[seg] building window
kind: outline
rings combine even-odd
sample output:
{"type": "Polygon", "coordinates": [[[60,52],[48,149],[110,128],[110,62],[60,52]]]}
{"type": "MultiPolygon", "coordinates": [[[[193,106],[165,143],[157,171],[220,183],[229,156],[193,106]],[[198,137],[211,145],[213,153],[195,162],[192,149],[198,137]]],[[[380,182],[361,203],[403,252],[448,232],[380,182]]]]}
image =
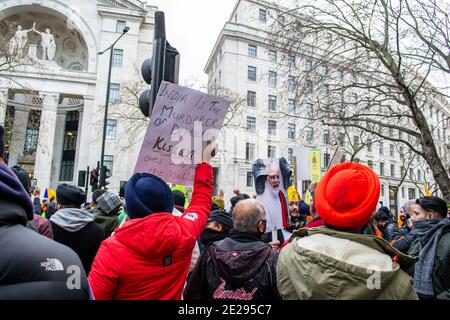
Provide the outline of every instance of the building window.
{"type": "Polygon", "coordinates": [[[249,43],[248,48],[248,56],[253,57],[257,57],[257,46],[251,45],[249,43]]]}
{"type": "Polygon", "coordinates": [[[343,133],[339,133],[339,139],[338,137],[339,143],[339,144],[342,148],[344,146],[345,140],[345,134],[343,133]]]}
{"type": "Polygon", "coordinates": [[[384,185],[381,185],[381,196],[384,197],[385,195],[384,189],[384,185]]]}
{"type": "Polygon", "coordinates": [[[276,87],[277,83],[277,73],[274,71],[269,71],[268,82],[269,82],[269,86],[272,87],[276,87]]]}
{"type": "Polygon", "coordinates": [[[250,132],[254,133],[256,130],[256,118],[254,117],[247,117],[247,131],[250,132]]]}
{"type": "Polygon", "coordinates": [[[381,162],[380,165],[380,176],[384,176],[384,163],[381,162]]]}
{"type": "Polygon", "coordinates": [[[422,177],[421,170],[418,170],[417,173],[418,177],[418,181],[421,181],[422,179],[422,177]]]}
{"type": "Polygon", "coordinates": [[[383,143],[381,141],[379,144],[379,154],[381,155],[385,154],[384,153],[383,143]]]}
{"type": "Polygon", "coordinates": [[[291,99],[289,99],[288,102],[288,109],[287,111],[289,115],[294,115],[295,113],[295,100],[291,99]]]}
{"type": "Polygon", "coordinates": [[[402,196],[403,200],[405,197],[405,189],[403,186],[401,190],[402,196]]]}
{"type": "Polygon", "coordinates": [[[288,139],[295,139],[295,133],[296,135],[295,130],[296,132],[295,124],[289,123],[288,126],[288,139]]]}
{"type": "Polygon", "coordinates": [[[389,128],[388,132],[389,130],[389,136],[392,137],[393,137],[394,133],[394,129],[393,128],[389,128]]]}
{"type": "Polygon", "coordinates": [[[311,103],[307,103],[306,102],[305,107],[306,116],[309,118],[313,117],[313,105],[311,103]]]}
{"type": "Polygon", "coordinates": [[[391,177],[395,177],[395,165],[391,164],[390,168],[391,170],[391,177]]]}
{"type": "Polygon", "coordinates": [[[253,143],[246,143],[246,160],[249,161],[253,161],[255,157],[255,144],[253,143]]]}
{"type": "Polygon", "coordinates": [[[268,158],[276,158],[276,147],[274,146],[270,146],[269,144],[268,149],[268,158]]]}
{"type": "Polygon", "coordinates": [[[325,145],[329,145],[330,143],[330,131],[328,130],[324,130],[323,133],[323,142],[325,145]]]}
{"type": "Polygon", "coordinates": [[[31,154],[37,150],[38,140],[39,131],[37,128],[31,127],[27,127],[26,130],[24,153],[29,154],[31,154]]]}
{"type": "Polygon", "coordinates": [[[114,48],[113,53],[112,67],[119,68],[123,67],[122,66],[123,58],[123,50],[121,49],[115,49],[114,48]]]}
{"type": "Polygon", "coordinates": [[[272,62],[277,62],[277,52],[273,50],[269,50],[268,53],[269,61],[272,62]]]}
{"type": "Polygon", "coordinates": [[[410,168],[410,172],[409,173],[411,181],[412,180],[414,179],[414,172],[413,168],[410,168]]]}
{"type": "Polygon", "coordinates": [[[267,11],[264,9],[259,9],[259,21],[265,23],[267,22],[267,11]]]}
{"type": "Polygon", "coordinates": [[[306,127],[305,129],[306,135],[306,139],[307,143],[311,143],[313,141],[314,135],[313,128],[311,127],[306,127]]]}
{"type": "Polygon", "coordinates": [[[74,166],[74,161],[72,160],[68,160],[66,161],[62,161],[61,166],[60,177],[60,181],[71,181],[73,180],[74,166]]]}
{"type": "Polygon", "coordinates": [[[416,199],[416,190],[413,188],[408,188],[408,199],[411,200],[416,199]]]}
{"type": "Polygon", "coordinates": [[[295,56],[289,55],[288,58],[288,66],[291,68],[295,67],[295,56]]]}
{"type": "Polygon", "coordinates": [[[319,73],[321,74],[319,75],[326,76],[328,73],[328,65],[326,64],[322,64],[320,67],[319,73]]]}
{"type": "Polygon", "coordinates": [[[248,80],[255,81],[256,81],[256,67],[250,66],[248,66],[248,80]]]}
{"type": "Polygon", "coordinates": [[[325,169],[329,166],[330,162],[330,154],[328,153],[324,153],[324,167],[325,169]]]}
{"type": "Polygon", "coordinates": [[[285,24],[285,17],[281,15],[278,16],[278,21],[281,26],[284,26],[285,24]]]}
{"type": "Polygon", "coordinates": [[[247,105],[251,107],[256,107],[256,92],[251,91],[247,91],[247,105]]]}
{"type": "Polygon", "coordinates": [[[394,157],[394,145],[392,144],[390,144],[390,156],[393,157],[394,157]]]}
{"type": "Polygon", "coordinates": [[[122,33],[123,31],[126,26],[126,22],[124,21],[117,21],[116,26],[116,32],[118,33],[122,33]]]}
{"type": "Polygon", "coordinates": [[[271,136],[276,136],[276,126],[277,124],[275,120],[268,120],[268,135],[271,136]]]}
{"type": "Polygon", "coordinates": [[[120,93],[120,85],[118,84],[111,84],[110,87],[110,93],[109,102],[114,103],[118,101],[119,101],[120,93]]]}
{"type": "Polygon", "coordinates": [[[247,171],[246,179],[246,183],[247,187],[251,187],[255,186],[253,184],[253,176],[251,171],[247,171]]]}
{"type": "Polygon", "coordinates": [[[311,94],[313,91],[313,82],[311,80],[307,80],[305,86],[305,93],[307,94],[311,94]]]}
{"type": "Polygon", "coordinates": [[[327,97],[330,93],[330,88],[329,84],[323,84],[325,85],[321,86],[321,95],[325,97],[327,97]]]}
{"type": "Polygon", "coordinates": [[[65,129],[64,133],[63,148],[59,181],[72,181],[74,173],[74,166],[76,150],[77,142],[78,129],[79,119],[79,111],[69,111],[66,115],[65,129]]]}
{"type": "Polygon", "coordinates": [[[104,155],[104,167],[105,165],[111,174],[112,174],[113,168],[113,166],[114,156],[110,155],[104,155]]]}
{"type": "Polygon", "coordinates": [[[106,139],[108,140],[112,140],[116,139],[117,127],[117,120],[108,119],[107,122],[106,135],[106,139]]]}
{"type": "Polygon", "coordinates": [[[296,80],[294,76],[288,76],[288,89],[289,91],[293,91],[295,90],[295,86],[296,80]]]}
{"type": "Polygon", "coordinates": [[[373,168],[373,161],[369,160],[368,161],[368,165],[372,170],[373,168]]]}
{"type": "Polygon", "coordinates": [[[368,152],[372,152],[372,143],[370,142],[368,142],[367,146],[367,150],[368,152]]]}
{"type": "Polygon", "coordinates": [[[269,95],[268,100],[268,107],[269,111],[275,111],[277,110],[276,106],[277,102],[277,97],[272,95],[269,95]]]}
{"type": "Polygon", "coordinates": [[[312,61],[310,60],[306,60],[305,63],[305,71],[309,72],[310,71],[312,70],[312,61]]]}
{"type": "Polygon", "coordinates": [[[288,148],[288,161],[291,165],[293,161],[293,148],[288,148]]]}
{"type": "Polygon", "coordinates": [[[353,138],[353,142],[354,146],[360,145],[359,144],[359,136],[355,135],[353,138]]]}
{"type": "Polygon", "coordinates": [[[332,41],[332,34],[328,32],[325,34],[325,39],[326,43],[330,44],[332,41]]]}

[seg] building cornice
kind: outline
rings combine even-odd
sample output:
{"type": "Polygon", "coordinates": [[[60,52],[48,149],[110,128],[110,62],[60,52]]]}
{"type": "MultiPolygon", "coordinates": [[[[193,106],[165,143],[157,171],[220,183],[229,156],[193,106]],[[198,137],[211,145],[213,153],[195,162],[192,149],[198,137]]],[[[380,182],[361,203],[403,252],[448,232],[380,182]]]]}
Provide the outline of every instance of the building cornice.
{"type": "Polygon", "coordinates": [[[146,12],[142,10],[134,10],[126,8],[122,8],[112,7],[104,5],[98,4],[97,7],[98,11],[101,16],[110,16],[128,19],[136,20],[141,21],[145,20],[146,16],[146,12]]]}

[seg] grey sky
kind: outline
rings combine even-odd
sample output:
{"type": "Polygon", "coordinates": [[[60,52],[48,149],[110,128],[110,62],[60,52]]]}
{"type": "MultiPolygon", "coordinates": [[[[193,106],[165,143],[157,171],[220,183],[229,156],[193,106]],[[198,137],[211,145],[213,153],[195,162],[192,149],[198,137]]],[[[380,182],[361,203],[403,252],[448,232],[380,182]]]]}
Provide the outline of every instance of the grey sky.
{"type": "Polygon", "coordinates": [[[178,49],[181,55],[180,72],[180,84],[195,83],[195,87],[198,88],[198,84],[207,84],[207,76],[203,70],[207,60],[211,52],[219,34],[230,14],[237,0],[148,0],[149,4],[157,6],[159,10],[165,12],[166,32],[167,38],[171,45],[178,49]]]}

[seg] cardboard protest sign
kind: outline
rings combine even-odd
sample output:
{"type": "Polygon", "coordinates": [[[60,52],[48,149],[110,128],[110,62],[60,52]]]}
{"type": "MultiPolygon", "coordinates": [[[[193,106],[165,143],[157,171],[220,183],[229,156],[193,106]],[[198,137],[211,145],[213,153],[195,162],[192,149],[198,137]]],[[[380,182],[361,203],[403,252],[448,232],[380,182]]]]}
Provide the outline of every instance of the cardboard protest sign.
{"type": "Polygon", "coordinates": [[[320,149],[305,147],[302,146],[294,148],[294,152],[296,159],[296,177],[298,181],[309,180],[313,182],[319,182],[321,175],[321,154],[320,149]]]}
{"type": "Polygon", "coordinates": [[[224,100],[211,95],[163,81],[160,87],[153,109],[134,172],[146,172],[156,175],[169,183],[192,186],[194,174],[195,164],[201,162],[203,148],[208,141],[217,139],[230,103],[224,100]]]}
{"type": "Polygon", "coordinates": [[[282,230],[284,238],[288,238],[290,234],[282,229],[289,227],[289,208],[287,198],[287,191],[291,174],[288,164],[284,158],[273,158],[269,159],[260,159],[256,160],[252,167],[252,172],[255,184],[256,197],[264,206],[266,214],[266,233],[272,232],[272,241],[277,241],[277,230],[282,230]]]}
{"type": "Polygon", "coordinates": [[[327,171],[332,167],[337,164],[338,164],[342,163],[344,158],[344,154],[342,150],[338,147],[337,147],[326,170],[327,171]]]}

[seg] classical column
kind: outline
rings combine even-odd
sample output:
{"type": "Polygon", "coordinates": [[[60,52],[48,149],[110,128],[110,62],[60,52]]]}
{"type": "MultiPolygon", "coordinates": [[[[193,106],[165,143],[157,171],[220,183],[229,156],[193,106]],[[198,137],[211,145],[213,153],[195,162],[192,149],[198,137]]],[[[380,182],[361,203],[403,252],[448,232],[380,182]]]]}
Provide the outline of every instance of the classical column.
{"type": "Polygon", "coordinates": [[[77,144],[77,170],[86,170],[87,166],[90,166],[91,171],[96,164],[96,161],[90,161],[89,156],[93,154],[91,154],[91,148],[93,148],[93,143],[94,139],[93,134],[93,129],[95,121],[94,110],[94,97],[86,95],[84,98],[84,104],[83,108],[79,113],[79,122],[80,122],[78,134],[79,138],[77,144]]]}
{"type": "Polygon", "coordinates": [[[7,108],[8,94],[8,89],[6,88],[0,88],[0,125],[4,126],[6,115],[7,108]]]}
{"type": "Polygon", "coordinates": [[[41,118],[39,131],[38,144],[36,154],[34,177],[37,181],[37,184],[41,189],[43,193],[46,188],[50,187],[51,176],[54,170],[52,165],[54,146],[55,131],[57,114],[57,107],[59,98],[59,94],[55,93],[48,93],[46,92],[41,94],[43,98],[41,118]]]}
{"type": "Polygon", "coordinates": [[[12,132],[9,151],[9,156],[8,165],[11,166],[17,165],[20,157],[22,157],[24,150],[26,134],[29,114],[29,110],[16,107],[14,109],[14,118],[12,128],[12,132]]]}

